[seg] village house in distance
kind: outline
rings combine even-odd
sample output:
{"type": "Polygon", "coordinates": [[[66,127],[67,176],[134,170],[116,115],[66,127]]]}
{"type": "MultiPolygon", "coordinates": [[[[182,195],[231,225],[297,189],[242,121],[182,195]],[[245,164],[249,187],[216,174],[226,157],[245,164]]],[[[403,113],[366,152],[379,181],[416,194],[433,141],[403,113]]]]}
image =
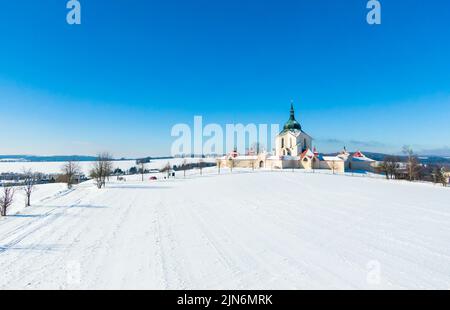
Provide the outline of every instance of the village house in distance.
{"type": "Polygon", "coordinates": [[[367,157],[359,151],[352,155],[347,152],[345,148],[336,156],[325,156],[319,153],[312,146],[313,142],[313,138],[303,130],[301,124],[296,120],[294,107],[291,103],[290,115],[289,119],[285,124],[282,131],[275,137],[275,154],[271,154],[267,152],[262,152],[258,154],[249,154],[241,155],[235,150],[227,155],[218,159],[218,164],[222,167],[256,168],[283,169],[303,169],[310,170],[321,169],[332,170],[333,172],[342,173],[347,169],[360,170],[374,172],[376,168],[377,162],[367,157]]]}

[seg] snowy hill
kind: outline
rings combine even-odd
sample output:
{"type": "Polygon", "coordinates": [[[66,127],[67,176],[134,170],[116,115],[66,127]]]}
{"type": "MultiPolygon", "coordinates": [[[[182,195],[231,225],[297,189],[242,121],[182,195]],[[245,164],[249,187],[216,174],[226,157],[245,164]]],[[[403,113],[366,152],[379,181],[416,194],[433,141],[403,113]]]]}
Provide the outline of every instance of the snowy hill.
{"type": "Polygon", "coordinates": [[[50,288],[73,289],[81,288],[210,289],[327,289],[340,288],[374,289],[433,288],[448,289],[450,285],[450,228],[449,189],[431,185],[392,181],[380,179],[282,171],[236,171],[232,174],[224,169],[219,177],[216,169],[207,169],[204,176],[192,175],[184,180],[179,174],[178,179],[140,182],[136,179],[109,183],[106,189],[98,190],[89,182],[81,184],[71,191],[63,191],[56,186],[53,196],[46,193],[35,199],[32,207],[23,210],[16,216],[0,219],[0,264],[2,268],[0,288],[50,288]]]}

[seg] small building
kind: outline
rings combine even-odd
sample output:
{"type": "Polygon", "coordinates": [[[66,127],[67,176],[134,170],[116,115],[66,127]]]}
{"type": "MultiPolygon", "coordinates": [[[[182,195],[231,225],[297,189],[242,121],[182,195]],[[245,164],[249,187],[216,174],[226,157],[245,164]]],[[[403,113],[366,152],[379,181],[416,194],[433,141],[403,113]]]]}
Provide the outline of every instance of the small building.
{"type": "Polygon", "coordinates": [[[378,162],[368,157],[360,151],[358,151],[353,154],[348,153],[345,148],[341,153],[336,156],[340,158],[345,161],[345,169],[352,171],[364,171],[375,172],[378,166],[378,162]]]}
{"type": "Polygon", "coordinates": [[[340,158],[336,156],[327,156],[319,155],[314,158],[313,164],[313,168],[316,169],[323,169],[332,170],[334,174],[335,173],[344,173],[345,171],[345,161],[340,158]]]}
{"type": "Polygon", "coordinates": [[[316,156],[309,148],[303,152],[300,157],[300,163],[303,169],[305,169],[310,170],[314,168],[317,160],[316,161],[316,156]]]}

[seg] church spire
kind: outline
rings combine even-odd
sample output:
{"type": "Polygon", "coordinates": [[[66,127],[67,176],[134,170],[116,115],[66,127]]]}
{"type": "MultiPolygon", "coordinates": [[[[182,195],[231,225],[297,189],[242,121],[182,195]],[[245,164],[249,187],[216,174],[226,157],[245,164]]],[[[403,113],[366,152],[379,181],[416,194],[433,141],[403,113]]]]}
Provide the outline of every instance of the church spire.
{"type": "Polygon", "coordinates": [[[284,126],[284,131],[291,130],[301,130],[301,125],[296,121],[295,117],[295,113],[292,99],[291,101],[290,118],[284,126]]]}
{"type": "Polygon", "coordinates": [[[290,118],[294,120],[295,118],[295,113],[293,104],[293,100],[291,100],[291,105],[290,114],[290,118]]]}

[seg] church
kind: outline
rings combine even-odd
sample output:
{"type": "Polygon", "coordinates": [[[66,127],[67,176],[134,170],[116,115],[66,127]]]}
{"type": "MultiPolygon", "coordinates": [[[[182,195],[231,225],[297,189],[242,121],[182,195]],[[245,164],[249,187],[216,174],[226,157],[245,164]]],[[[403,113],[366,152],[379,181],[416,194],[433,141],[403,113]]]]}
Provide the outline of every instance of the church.
{"type": "Polygon", "coordinates": [[[295,113],[294,109],[293,104],[291,104],[290,117],[284,126],[282,131],[276,138],[276,156],[299,156],[305,151],[312,148],[312,137],[302,130],[300,123],[295,119],[295,113]]]}
{"type": "Polygon", "coordinates": [[[301,124],[296,120],[294,107],[291,103],[290,115],[282,130],[275,138],[275,148],[274,153],[262,152],[260,154],[248,155],[240,155],[236,150],[225,156],[217,160],[217,164],[223,167],[228,167],[270,169],[305,169],[309,170],[320,169],[327,169],[336,172],[344,173],[345,165],[344,160],[336,156],[324,156],[318,153],[312,146],[313,138],[303,130],[301,124]]]}

